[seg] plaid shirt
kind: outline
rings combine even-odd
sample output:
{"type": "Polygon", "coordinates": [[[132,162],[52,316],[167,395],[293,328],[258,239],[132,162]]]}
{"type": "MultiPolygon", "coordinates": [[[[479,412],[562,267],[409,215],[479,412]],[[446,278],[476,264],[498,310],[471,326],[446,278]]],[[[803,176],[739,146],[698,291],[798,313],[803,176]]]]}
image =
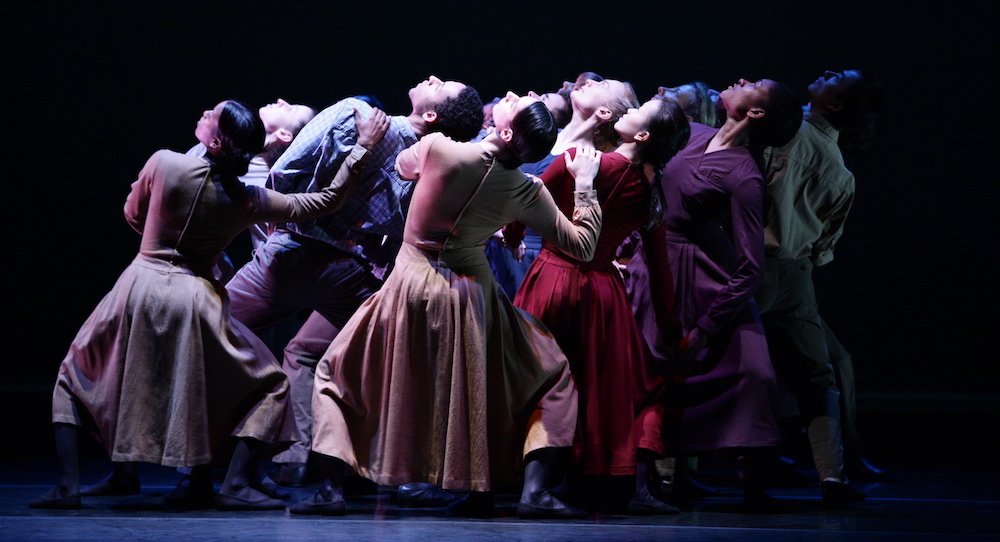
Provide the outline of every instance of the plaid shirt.
{"type": "MultiPolygon", "coordinates": [[[[322,218],[307,222],[279,225],[284,229],[327,243],[348,253],[363,257],[376,267],[389,268],[401,244],[406,212],[414,183],[400,179],[395,169],[395,158],[402,151],[416,142],[417,138],[406,117],[399,116],[390,118],[390,126],[382,141],[370,150],[372,156],[355,191],[343,208],[322,218]]],[[[304,126],[292,143],[271,168],[267,186],[285,194],[316,191],[329,184],[358,139],[353,109],[357,108],[363,117],[371,113],[371,106],[356,98],[347,98],[325,109],[304,126]]]]}

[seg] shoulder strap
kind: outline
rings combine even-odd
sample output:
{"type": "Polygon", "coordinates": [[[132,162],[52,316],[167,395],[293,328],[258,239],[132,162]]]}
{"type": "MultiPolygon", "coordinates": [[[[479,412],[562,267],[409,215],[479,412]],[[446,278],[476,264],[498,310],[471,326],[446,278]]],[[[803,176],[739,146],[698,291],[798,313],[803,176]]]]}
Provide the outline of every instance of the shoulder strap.
{"type": "Polygon", "coordinates": [[[445,250],[448,242],[456,233],[455,229],[457,224],[468,208],[482,187],[486,179],[490,174],[496,163],[495,156],[491,161],[490,165],[472,193],[458,214],[453,221],[451,226],[449,229],[449,236],[442,245],[441,252],[445,250]]]}

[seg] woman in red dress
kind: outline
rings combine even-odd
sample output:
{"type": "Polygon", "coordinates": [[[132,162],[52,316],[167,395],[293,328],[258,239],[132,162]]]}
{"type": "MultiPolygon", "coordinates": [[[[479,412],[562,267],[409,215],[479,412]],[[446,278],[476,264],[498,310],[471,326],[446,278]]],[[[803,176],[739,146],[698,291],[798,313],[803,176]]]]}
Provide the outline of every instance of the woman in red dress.
{"type": "MultiPolygon", "coordinates": [[[[663,165],[686,143],[690,128],[682,110],[675,103],[652,99],[637,109],[631,109],[614,124],[623,142],[614,152],[603,154],[595,185],[606,218],[592,262],[579,261],[547,243],[526,274],[513,303],[541,319],[552,332],[569,360],[579,393],[579,417],[574,449],[575,461],[586,475],[632,476],[636,474],[636,446],[632,422],[650,393],[655,379],[644,340],[637,329],[621,275],[613,263],[616,250],[626,236],[648,223],[658,223],[660,212],[652,212],[651,196],[663,165]]],[[[573,176],[566,169],[566,156],[575,156],[575,148],[555,160],[541,177],[564,213],[573,211],[573,176]]],[[[636,491],[628,507],[630,514],[674,513],[678,510],[653,498],[644,485],[636,491]]],[[[507,232],[516,236],[516,226],[507,232]]]]}

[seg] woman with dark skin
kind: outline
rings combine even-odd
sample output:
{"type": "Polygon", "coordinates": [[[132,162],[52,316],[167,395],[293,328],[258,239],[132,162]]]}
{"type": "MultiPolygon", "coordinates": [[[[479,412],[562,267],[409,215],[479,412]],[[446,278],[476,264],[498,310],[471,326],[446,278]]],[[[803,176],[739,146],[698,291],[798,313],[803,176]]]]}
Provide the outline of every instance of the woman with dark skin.
{"type": "Polygon", "coordinates": [[[781,505],[763,491],[758,466],[780,440],[774,409],[777,387],[759,314],[753,296],[763,279],[764,242],[763,231],[763,179],[755,161],[764,146],[785,144],[794,134],[801,121],[801,109],[793,94],[782,84],[766,79],[753,82],[742,79],[719,94],[727,115],[719,129],[692,122],[690,142],[664,168],[663,194],[666,210],[663,226],[668,270],[656,269],[651,245],[645,247],[650,278],[666,273],[674,280],[675,317],[680,326],[679,340],[663,339],[672,342],[672,375],[664,387],[663,400],[642,413],[639,446],[660,454],[679,456],[730,450],[746,458],[745,501],[749,509],[759,511],[773,510],[781,505]]]}

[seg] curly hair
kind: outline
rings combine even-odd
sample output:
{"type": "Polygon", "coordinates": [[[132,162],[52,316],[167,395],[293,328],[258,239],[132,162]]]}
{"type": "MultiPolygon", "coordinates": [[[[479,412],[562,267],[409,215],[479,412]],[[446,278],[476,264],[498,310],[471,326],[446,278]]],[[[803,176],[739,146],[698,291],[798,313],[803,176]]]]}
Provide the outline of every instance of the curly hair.
{"type": "Polygon", "coordinates": [[[467,86],[459,92],[457,96],[448,98],[436,104],[432,108],[437,114],[436,121],[428,125],[428,132],[439,131],[450,138],[462,142],[469,141],[479,133],[484,121],[483,103],[477,91],[472,86],[467,86]]]}

